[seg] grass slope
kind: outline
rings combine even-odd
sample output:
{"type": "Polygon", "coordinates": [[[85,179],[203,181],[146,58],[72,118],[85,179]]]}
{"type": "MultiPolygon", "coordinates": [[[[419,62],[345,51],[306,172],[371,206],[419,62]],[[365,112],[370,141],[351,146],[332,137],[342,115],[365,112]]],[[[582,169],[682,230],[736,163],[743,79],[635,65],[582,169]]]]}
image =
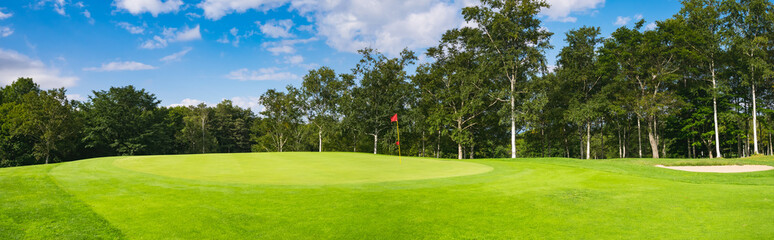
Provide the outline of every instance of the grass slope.
{"type": "Polygon", "coordinates": [[[94,212],[85,204],[79,201],[61,189],[47,173],[54,165],[35,166],[6,169],[0,169],[0,239],[73,239],[106,238],[118,239],[123,238],[123,234],[94,212]]]}
{"type": "MultiPolygon", "coordinates": [[[[241,183],[203,178],[182,178],[147,170],[127,170],[124,156],[77,161],[52,165],[0,169],[0,238],[81,238],[85,236],[140,239],[197,239],[206,238],[317,239],[321,238],[350,239],[446,239],[450,238],[509,239],[519,238],[584,239],[636,238],[641,239],[774,239],[774,171],[731,174],[695,173],[656,168],[651,164],[674,160],[610,160],[530,159],[504,160],[490,159],[466,161],[491,167],[491,171],[469,175],[416,180],[385,179],[385,182],[286,185],[241,183]]],[[[397,158],[351,153],[287,153],[283,155],[244,155],[265,158],[308,159],[338,158],[377,161],[391,158],[397,165],[397,158]]],[[[773,165],[774,161],[766,159],[749,159],[751,163],[773,165]]],[[[404,157],[404,164],[411,161],[428,161],[404,157]]],[[[337,175],[342,179],[353,179],[353,175],[337,175]]],[[[297,167],[284,171],[300,171],[297,167]]],[[[233,164],[234,172],[240,164],[233,164]]],[[[224,171],[213,167],[213,172],[224,171]]]]}

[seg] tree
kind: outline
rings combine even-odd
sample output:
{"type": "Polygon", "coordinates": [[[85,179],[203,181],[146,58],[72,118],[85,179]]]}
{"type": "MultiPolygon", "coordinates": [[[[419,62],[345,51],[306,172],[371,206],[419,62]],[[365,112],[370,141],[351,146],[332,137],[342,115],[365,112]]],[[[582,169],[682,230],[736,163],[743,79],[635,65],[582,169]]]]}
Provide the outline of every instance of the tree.
{"type": "MultiPolygon", "coordinates": [[[[739,71],[742,79],[750,88],[750,98],[752,102],[752,110],[753,140],[754,154],[759,154],[758,143],[758,122],[757,118],[758,112],[757,108],[758,97],[756,94],[756,85],[763,83],[774,74],[774,63],[767,61],[769,57],[768,55],[772,45],[772,39],[768,39],[774,31],[774,20],[772,17],[774,6],[769,0],[749,0],[731,1],[727,0],[723,6],[728,9],[728,22],[730,26],[727,29],[727,40],[732,47],[731,52],[742,54],[737,54],[741,59],[735,63],[745,67],[746,69],[739,71]]],[[[765,82],[764,86],[770,86],[772,82],[765,82]]],[[[707,7],[715,7],[719,4],[713,4],[707,7]]]]}
{"type": "Polygon", "coordinates": [[[416,75],[412,79],[419,89],[421,97],[428,99],[435,104],[430,105],[431,118],[438,118],[452,130],[450,136],[457,145],[459,159],[463,159],[463,146],[473,146],[473,139],[472,128],[477,124],[476,120],[490,107],[498,101],[492,97],[492,85],[488,80],[487,71],[480,65],[482,61],[480,52],[468,43],[481,36],[480,30],[464,28],[459,30],[455,29],[446,32],[438,46],[428,49],[427,55],[436,60],[430,67],[426,66],[419,68],[416,75]]]}
{"type": "MultiPolygon", "coordinates": [[[[299,93],[297,89],[288,86],[285,93],[276,91],[275,89],[271,89],[261,95],[260,100],[265,108],[261,113],[265,118],[258,122],[255,129],[263,134],[260,138],[268,143],[274,151],[283,152],[288,141],[293,138],[298,136],[300,130],[301,120],[303,113],[300,107],[300,102],[299,93]]],[[[262,147],[268,150],[267,146],[262,147]]]]}
{"type": "Polygon", "coordinates": [[[516,158],[516,141],[517,99],[521,96],[528,96],[529,93],[520,89],[537,73],[546,70],[545,50],[551,48],[549,39],[552,34],[541,26],[541,21],[537,16],[541,9],[550,7],[544,0],[481,0],[481,5],[463,8],[462,13],[466,21],[477,25],[484,35],[480,47],[490,55],[487,59],[491,60],[490,64],[497,66],[498,70],[502,75],[496,79],[506,81],[500,86],[510,86],[502,92],[500,100],[510,103],[502,109],[511,125],[511,158],[516,158]]]}
{"type": "Polygon", "coordinates": [[[337,76],[334,70],[327,67],[322,67],[315,70],[311,70],[304,76],[301,90],[304,98],[304,109],[309,120],[317,129],[319,142],[318,149],[319,153],[323,151],[323,139],[324,131],[328,130],[333,127],[340,117],[339,114],[339,100],[345,92],[350,84],[337,76]]]}
{"type": "Polygon", "coordinates": [[[74,149],[75,138],[80,129],[80,120],[76,117],[74,105],[65,97],[65,88],[59,88],[46,91],[42,91],[38,94],[31,92],[22,96],[22,108],[26,113],[24,119],[20,119],[20,125],[15,129],[21,133],[32,137],[34,140],[33,154],[39,160],[44,158],[47,165],[55,152],[68,152],[74,149]]]}
{"type": "Polygon", "coordinates": [[[713,113],[715,156],[722,157],[720,150],[719,124],[718,119],[717,100],[719,92],[718,75],[718,71],[723,68],[719,60],[723,55],[723,22],[721,8],[722,1],[717,0],[687,0],[683,2],[683,8],[679,11],[678,21],[685,21],[686,27],[679,33],[686,37],[686,45],[691,61],[704,70],[704,74],[700,74],[698,78],[702,81],[706,81],[711,83],[711,92],[713,99],[713,113]]]}
{"type": "Polygon", "coordinates": [[[579,125],[585,124],[586,131],[587,135],[586,140],[586,158],[591,159],[591,125],[593,121],[601,117],[601,111],[599,109],[599,101],[592,101],[593,96],[602,88],[603,75],[599,73],[597,64],[598,58],[597,47],[602,41],[599,28],[589,27],[583,27],[576,30],[572,30],[567,33],[565,40],[568,45],[561,50],[559,55],[557,75],[566,82],[576,91],[569,93],[574,96],[570,100],[570,106],[567,112],[567,119],[579,125]]]}
{"type": "Polygon", "coordinates": [[[178,134],[177,139],[182,142],[188,148],[187,153],[198,153],[217,152],[219,142],[215,135],[215,131],[217,130],[217,125],[213,124],[215,118],[213,109],[209,107],[204,103],[200,103],[198,106],[179,107],[183,113],[182,121],[183,123],[183,127],[178,134]]]}
{"type": "Polygon", "coordinates": [[[250,150],[250,127],[255,114],[249,109],[243,109],[239,106],[235,106],[230,100],[224,100],[212,109],[211,124],[213,127],[213,134],[218,145],[216,151],[229,153],[234,152],[245,152],[250,150]]]}
{"type": "Polygon", "coordinates": [[[164,137],[158,129],[164,127],[165,123],[158,119],[164,119],[164,112],[157,111],[159,102],[154,95],[147,92],[143,89],[139,90],[130,85],[125,87],[112,87],[107,91],[93,91],[94,96],[89,97],[90,101],[84,105],[85,125],[85,136],[83,140],[88,148],[98,156],[147,154],[157,153],[151,150],[155,140],[164,137]]]}
{"type": "Polygon", "coordinates": [[[26,112],[22,104],[23,96],[28,94],[37,95],[42,91],[37,84],[35,84],[31,78],[19,78],[10,85],[0,88],[0,96],[3,96],[0,100],[0,166],[16,166],[26,164],[31,164],[37,161],[35,157],[30,150],[33,148],[34,142],[33,138],[17,130],[17,129],[25,119],[29,119],[27,110],[26,112]]]}
{"type": "Polygon", "coordinates": [[[411,87],[407,82],[408,77],[404,67],[414,63],[417,59],[413,52],[406,50],[402,51],[399,58],[388,58],[370,47],[357,51],[363,56],[353,71],[353,75],[360,80],[360,85],[353,90],[353,96],[357,103],[353,111],[361,129],[370,129],[365,131],[374,138],[374,154],[377,154],[378,138],[383,130],[390,126],[389,117],[396,113],[402,114],[408,100],[407,94],[411,87]]]}
{"type": "Polygon", "coordinates": [[[619,61],[621,70],[620,72],[629,84],[637,90],[637,98],[634,103],[634,112],[638,117],[638,128],[641,119],[646,121],[648,138],[653,158],[659,158],[658,119],[674,110],[679,103],[669,88],[674,86],[674,82],[677,77],[675,73],[679,70],[678,53],[672,41],[672,36],[678,27],[676,22],[668,20],[663,22],[659,22],[656,30],[642,32],[638,31],[644,24],[644,20],[640,20],[632,30],[622,26],[612,34],[612,39],[607,44],[615,54],[615,58],[619,61]]]}

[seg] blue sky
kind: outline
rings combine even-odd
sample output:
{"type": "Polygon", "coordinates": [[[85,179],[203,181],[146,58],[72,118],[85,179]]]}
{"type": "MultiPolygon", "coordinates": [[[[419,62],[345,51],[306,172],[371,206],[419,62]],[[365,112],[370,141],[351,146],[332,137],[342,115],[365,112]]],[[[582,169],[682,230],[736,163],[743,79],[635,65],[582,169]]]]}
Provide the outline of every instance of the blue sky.
{"type": "MultiPolygon", "coordinates": [[[[132,0],[93,1],[69,0],[11,0],[0,2],[0,85],[7,85],[20,76],[32,77],[45,88],[66,87],[71,98],[85,100],[92,90],[105,90],[112,86],[134,85],[155,94],[163,105],[207,103],[214,104],[229,98],[239,106],[260,109],[257,97],[270,88],[282,89],[286,84],[300,86],[302,76],[310,69],[326,65],[341,73],[350,71],[359,59],[356,50],[369,45],[393,57],[405,46],[421,55],[426,48],[434,45],[445,30],[466,25],[460,15],[460,8],[477,2],[473,0],[422,0],[408,1],[388,0],[376,1],[354,0],[132,0]]],[[[678,0],[629,1],[579,0],[548,0],[553,7],[542,11],[544,26],[556,34],[551,41],[555,48],[546,54],[552,64],[562,45],[565,31],[583,26],[599,26],[605,37],[622,25],[631,26],[641,17],[649,23],[670,17],[680,9],[678,0]]]]}

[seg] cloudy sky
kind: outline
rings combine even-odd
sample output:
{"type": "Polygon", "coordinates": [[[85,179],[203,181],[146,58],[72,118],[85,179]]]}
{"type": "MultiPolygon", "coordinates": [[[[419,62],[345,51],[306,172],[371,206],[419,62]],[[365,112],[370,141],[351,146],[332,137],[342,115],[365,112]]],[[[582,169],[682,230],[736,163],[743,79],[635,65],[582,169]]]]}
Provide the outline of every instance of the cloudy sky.
{"type": "MultiPolygon", "coordinates": [[[[7,85],[18,77],[33,77],[43,88],[66,87],[71,98],[85,100],[93,90],[105,90],[112,86],[134,85],[154,93],[163,105],[207,103],[212,104],[227,98],[244,107],[258,108],[257,97],[270,88],[280,89],[289,84],[299,86],[302,76],[310,69],[326,65],[340,72],[349,72],[359,59],[356,50],[371,46],[392,57],[405,47],[422,54],[426,48],[435,45],[445,30],[462,26],[461,8],[478,2],[473,0],[244,0],[12,0],[0,2],[0,85],[7,85]]],[[[562,46],[565,31],[583,26],[599,26],[606,37],[619,26],[630,26],[640,18],[650,23],[670,17],[680,9],[678,0],[605,1],[601,0],[547,0],[553,6],[540,12],[545,27],[555,33],[551,41],[555,48],[547,54],[551,63],[562,46]]]]}

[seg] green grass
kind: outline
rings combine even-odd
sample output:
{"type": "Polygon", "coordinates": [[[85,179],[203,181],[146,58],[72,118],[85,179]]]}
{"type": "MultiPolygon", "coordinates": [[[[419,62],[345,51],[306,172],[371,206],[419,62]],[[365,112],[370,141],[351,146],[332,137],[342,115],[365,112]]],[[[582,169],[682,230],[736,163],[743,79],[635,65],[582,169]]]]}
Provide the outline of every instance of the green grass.
{"type": "Polygon", "coordinates": [[[425,179],[468,175],[491,171],[492,167],[480,164],[456,161],[441,161],[433,159],[411,158],[404,162],[399,160],[396,165],[395,158],[390,156],[341,153],[333,153],[305,155],[300,156],[296,153],[242,153],[240,154],[209,154],[174,156],[138,156],[116,160],[113,165],[132,170],[165,176],[187,179],[237,183],[293,185],[315,185],[353,183],[366,183],[425,179]]]}
{"type": "MultiPolygon", "coordinates": [[[[600,160],[550,159],[489,159],[458,162],[406,157],[400,165],[396,157],[351,153],[297,153],[267,154],[226,154],[99,158],[58,164],[0,169],[0,239],[32,238],[49,239],[113,238],[150,239],[440,239],[768,239],[774,238],[774,171],[729,174],[685,172],[652,167],[656,164],[703,162],[695,160],[652,160],[630,159],[600,160]]],[[[774,165],[770,157],[737,160],[741,163],[774,165]]]]}

